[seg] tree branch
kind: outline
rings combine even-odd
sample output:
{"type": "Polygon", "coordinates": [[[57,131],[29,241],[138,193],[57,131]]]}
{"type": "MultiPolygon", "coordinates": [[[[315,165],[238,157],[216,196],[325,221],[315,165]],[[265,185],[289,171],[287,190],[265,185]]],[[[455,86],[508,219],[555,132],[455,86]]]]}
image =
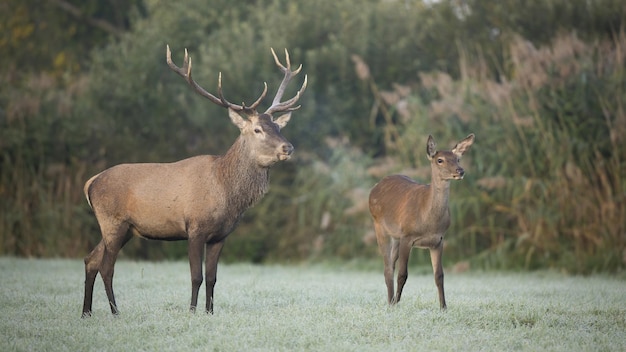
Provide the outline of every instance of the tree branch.
{"type": "Polygon", "coordinates": [[[86,16],[79,8],[68,2],[63,0],[47,0],[50,2],[71,15],[79,19],[84,21],[93,26],[103,30],[109,33],[118,37],[123,34],[123,30],[116,27],[110,23],[104,20],[99,19],[86,16]]]}

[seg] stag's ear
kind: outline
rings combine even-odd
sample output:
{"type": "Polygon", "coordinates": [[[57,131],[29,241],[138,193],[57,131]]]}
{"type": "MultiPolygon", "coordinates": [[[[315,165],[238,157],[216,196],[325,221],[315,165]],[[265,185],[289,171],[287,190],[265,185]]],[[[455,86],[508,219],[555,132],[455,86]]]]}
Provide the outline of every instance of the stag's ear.
{"type": "Polygon", "coordinates": [[[427,156],[430,161],[434,156],[436,153],[436,144],[432,135],[429,135],[427,143],[427,156]]]}
{"type": "Polygon", "coordinates": [[[289,121],[291,117],[291,112],[288,112],[284,114],[275,119],[274,122],[275,123],[278,125],[279,129],[281,129],[286,126],[286,125],[289,121]]]}
{"type": "Polygon", "coordinates": [[[228,108],[228,110],[229,116],[232,122],[241,130],[246,126],[249,122],[245,119],[237,112],[234,110],[230,108],[228,108]]]}
{"type": "Polygon", "coordinates": [[[463,154],[469,150],[474,141],[475,137],[473,133],[469,135],[466,138],[459,142],[457,144],[452,150],[452,151],[456,156],[460,158],[463,154]]]}

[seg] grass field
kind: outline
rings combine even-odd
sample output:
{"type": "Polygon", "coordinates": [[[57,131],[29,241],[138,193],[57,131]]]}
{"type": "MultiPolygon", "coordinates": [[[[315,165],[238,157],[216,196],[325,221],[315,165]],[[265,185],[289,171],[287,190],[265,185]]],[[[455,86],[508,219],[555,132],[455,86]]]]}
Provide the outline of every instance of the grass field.
{"type": "MultiPolygon", "coordinates": [[[[94,296],[94,315],[87,319],[80,319],[83,290],[83,266],[81,260],[37,260],[0,258],[0,351],[304,351],[518,351],[626,351],[626,280],[600,275],[586,278],[566,276],[551,272],[529,273],[470,273],[446,275],[447,311],[439,311],[434,279],[422,269],[410,272],[401,303],[392,309],[387,306],[381,265],[380,270],[360,270],[351,266],[333,265],[257,266],[246,264],[220,265],[219,270],[214,315],[187,312],[190,293],[189,269],[187,262],[117,262],[114,285],[121,314],[115,318],[110,314],[101,280],[97,281],[94,296]]],[[[202,287],[200,301],[205,301],[202,287]]]]}

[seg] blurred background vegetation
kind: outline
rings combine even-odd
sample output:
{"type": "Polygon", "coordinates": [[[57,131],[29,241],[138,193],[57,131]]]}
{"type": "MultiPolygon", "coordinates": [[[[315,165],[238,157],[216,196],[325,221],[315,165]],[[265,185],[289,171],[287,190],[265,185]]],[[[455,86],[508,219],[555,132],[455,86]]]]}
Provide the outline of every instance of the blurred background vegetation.
{"type": "MultiPolygon", "coordinates": [[[[621,272],[626,266],[626,6],[622,0],[444,0],[426,3],[418,0],[184,0],[5,0],[0,3],[0,217],[0,255],[36,257],[84,257],[100,239],[99,229],[82,193],[83,183],[92,175],[115,164],[127,162],[168,162],[199,154],[223,154],[239,133],[222,109],[196,95],[165,64],[165,46],[170,44],[175,62],[180,62],[185,47],[193,58],[195,79],[211,91],[216,85],[218,72],[222,71],[225,94],[231,101],[250,101],[261,91],[264,80],[274,90],[281,78],[268,49],[289,48],[293,64],[303,64],[310,85],[284,134],[296,147],[295,157],[273,168],[270,193],[247,214],[224,248],[224,261],[280,262],[372,258],[378,256],[367,204],[368,190],[384,175],[401,172],[426,183],[431,181],[424,146],[430,133],[444,149],[474,131],[477,142],[463,161],[468,177],[451,185],[452,225],[446,236],[445,266],[456,268],[524,269],[553,268],[573,273],[621,272]]],[[[186,244],[131,240],[122,254],[134,258],[173,259],[186,257],[186,244]]],[[[415,250],[413,259],[426,261],[427,252],[415,250]]]]}

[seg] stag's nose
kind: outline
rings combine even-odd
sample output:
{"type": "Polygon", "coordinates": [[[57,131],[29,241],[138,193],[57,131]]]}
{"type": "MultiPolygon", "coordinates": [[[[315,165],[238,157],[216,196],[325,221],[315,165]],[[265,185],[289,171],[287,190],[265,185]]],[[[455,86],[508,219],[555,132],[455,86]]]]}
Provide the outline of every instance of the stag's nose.
{"type": "Polygon", "coordinates": [[[462,178],[464,177],[464,173],[465,173],[464,169],[459,167],[456,171],[457,171],[458,175],[462,178]]]}
{"type": "Polygon", "coordinates": [[[294,149],[293,145],[290,143],[285,143],[287,144],[283,144],[282,149],[283,153],[287,155],[291,155],[293,153],[294,149]]]}

